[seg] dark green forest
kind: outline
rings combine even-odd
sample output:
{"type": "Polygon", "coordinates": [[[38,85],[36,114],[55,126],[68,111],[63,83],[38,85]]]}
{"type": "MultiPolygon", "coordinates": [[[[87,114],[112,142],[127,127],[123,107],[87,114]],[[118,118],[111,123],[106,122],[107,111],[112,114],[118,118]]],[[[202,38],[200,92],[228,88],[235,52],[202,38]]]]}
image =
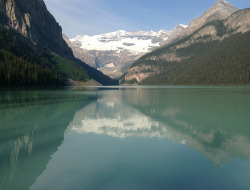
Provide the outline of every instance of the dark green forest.
{"type": "Polygon", "coordinates": [[[61,57],[41,47],[33,45],[29,40],[23,37],[12,30],[8,29],[1,25],[0,26],[0,86],[54,86],[63,85],[68,78],[72,78],[74,80],[82,81],[86,81],[89,77],[83,68],[82,68],[74,62],[61,57]]]}
{"type": "MultiPolygon", "coordinates": [[[[167,62],[162,59],[155,61],[143,59],[139,60],[136,64],[138,65],[142,63],[148,65],[158,68],[159,72],[152,75],[140,83],[143,85],[195,85],[193,84],[202,85],[233,85],[240,84],[245,85],[250,84],[250,32],[233,35],[221,41],[212,41],[205,43],[197,43],[185,48],[180,49],[176,52],[178,57],[184,57],[188,56],[190,57],[179,62],[167,62]]],[[[164,48],[149,54],[152,56],[160,54],[164,52],[164,48]]],[[[168,50],[167,46],[165,50],[168,50]]]]}

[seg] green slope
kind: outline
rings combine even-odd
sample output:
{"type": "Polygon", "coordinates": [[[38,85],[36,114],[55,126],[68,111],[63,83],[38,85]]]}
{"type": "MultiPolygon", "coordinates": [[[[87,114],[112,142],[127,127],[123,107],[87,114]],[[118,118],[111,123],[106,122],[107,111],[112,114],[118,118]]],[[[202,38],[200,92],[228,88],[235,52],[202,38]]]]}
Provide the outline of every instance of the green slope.
{"type": "Polygon", "coordinates": [[[87,73],[78,65],[72,61],[68,60],[57,55],[43,48],[38,46],[34,46],[29,40],[16,33],[12,30],[6,29],[4,26],[0,25],[0,86],[50,86],[63,85],[68,77],[74,80],[82,81],[86,81],[89,77],[87,73]]]}
{"type": "Polygon", "coordinates": [[[74,62],[65,58],[62,57],[54,53],[52,53],[53,59],[53,61],[55,61],[57,65],[57,67],[60,71],[64,73],[70,78],[76,81],[85,81],[89,79],[91,79],[90,78],[84,69],[74,62]]]}

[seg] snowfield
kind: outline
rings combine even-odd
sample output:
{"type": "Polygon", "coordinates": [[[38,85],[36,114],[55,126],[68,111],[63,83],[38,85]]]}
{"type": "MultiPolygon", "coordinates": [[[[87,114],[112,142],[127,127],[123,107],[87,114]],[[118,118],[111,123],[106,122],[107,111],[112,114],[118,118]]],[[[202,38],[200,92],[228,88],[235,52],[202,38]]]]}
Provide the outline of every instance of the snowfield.
{"type": "Polygon", "coordinates": [[[150,51],[153,47],[158,47],[170,37],[175,36],[181,30],[187,26],[183,25],[179,25],[171,31],[161,30],[157,32],[151,31],[141,31],[129,32],[121,30],[114,32],[103,34],[91,36],[85,35],[79,35],[74,38],[70,39],[70,41],[80,44],[82,49],[90,51],[92,50],[101,51],[114,51],[119,54],[121,51],[126,50],[135,55],[142,53],[146,53],[150,51]]]}

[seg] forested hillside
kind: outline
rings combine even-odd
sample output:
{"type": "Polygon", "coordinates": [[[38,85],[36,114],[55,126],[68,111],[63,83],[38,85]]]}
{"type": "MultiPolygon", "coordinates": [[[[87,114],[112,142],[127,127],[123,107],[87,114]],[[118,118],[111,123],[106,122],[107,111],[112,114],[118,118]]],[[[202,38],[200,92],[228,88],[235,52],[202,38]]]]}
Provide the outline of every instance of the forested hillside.
{"type": "Polygon", "coordinates": [[[174,40],[154,51],[145,55],[136,61],[128,71],[122,77],[120,81],[121,84],[132,84],[155,85],[245,85],[250,84],[250,18],[250,9],[244,9],[234,13],[224,20],[216,20],[206,23],[196,30],[191,34],[174,40]]]}
{"type": "Polygon", "coordinates": [[[38,46],[34,46],[30,41],[14,31],[6,28],[0,24],[0,86],[48,86],[63,85],[69,76],[71,78],[74,80],[85,81],[90,78],[86,73],[80,66],[73,62],[59,56],[49,51],[38,46]]]}
{"type": "Polygon", "coordinates": [[[185,56],[189,55],[191,58],[184,60],[180,62],[164,62],[163,60],[159,62],[149,61],[148,62],[144,60],[144,64],[158,66],[160,71],[142,81],[141,84],[147,85],[150,84],[197,84],[204,84],[208,85],[213,84],[250,84],[250,32],[243,34],[237,34],[225,39],[222,41],[215,41],[204,43],[199,43],[187,48],[181,49],[176,53],[180,56],[185,56]],[[192,55],[195,53],[194,57],[192,55]]]}

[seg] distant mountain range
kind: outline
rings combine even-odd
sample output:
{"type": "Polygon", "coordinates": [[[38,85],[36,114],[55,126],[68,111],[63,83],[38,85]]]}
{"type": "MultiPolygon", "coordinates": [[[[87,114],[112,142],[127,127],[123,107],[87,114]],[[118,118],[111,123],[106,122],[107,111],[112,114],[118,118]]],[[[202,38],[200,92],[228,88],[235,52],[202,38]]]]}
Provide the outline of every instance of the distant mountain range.
{"type": "Polygon", "coordinates": [[[68,39],[65,35],[64,38],[65,40],[72,49],[75,56],[88,64],[93,67],[114,78],[120,77],[125,70],[137,59],[144,54],[149,52],[163,44],[167,40],[172,38],[178,35],[187,26],[179,24],[181,25],[176,26],[172,31],[162,30],[158,32],[148,31],[141,31],[129,32],[121,30],[114,32],[97,35],[93,36],[83,35],[79,35],[74,38],[68,39]]]}
{"type": "Polygon", "coordinates": [[[132,84],[157,85],[192,85],[196,84],[201,85],[250,84],[250,9],[239,10],[229,3],[223,0],[219,0],[200,17],[190,22],[189,26],[175,37],[168,41],[158,49],[139,58],[128,70],[121,78],[120,83],[125,85],[132,84]]]}

